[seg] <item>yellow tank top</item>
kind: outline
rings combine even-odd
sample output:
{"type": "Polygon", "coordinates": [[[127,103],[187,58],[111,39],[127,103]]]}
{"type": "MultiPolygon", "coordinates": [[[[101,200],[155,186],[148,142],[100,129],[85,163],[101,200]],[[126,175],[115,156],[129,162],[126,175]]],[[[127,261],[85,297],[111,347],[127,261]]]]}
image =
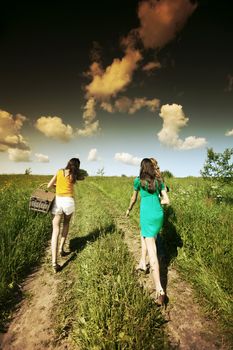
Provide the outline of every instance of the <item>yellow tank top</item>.
{"type": "Polygon", "coordinates": [[[57,172],[56,187],[56,195],[60,196],[73,197],[73,184],[70,179],[70,177],[69,175],[65,176],[65,170],[61,169],[57,172]]]}

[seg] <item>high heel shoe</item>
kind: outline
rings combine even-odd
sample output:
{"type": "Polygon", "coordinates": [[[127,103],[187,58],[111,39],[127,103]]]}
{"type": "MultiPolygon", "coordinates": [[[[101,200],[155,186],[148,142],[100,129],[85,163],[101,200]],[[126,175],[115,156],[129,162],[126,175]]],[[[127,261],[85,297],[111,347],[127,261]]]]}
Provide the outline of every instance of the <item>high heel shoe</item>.
{"type": "Polygon", "coordinates": [[[155,301],[158,306],[162,306],[164,305],[166,296],[164,291],[163,290],[162,288],[161,290],[157,292],[156,290],[156,297],[155,301]]]}

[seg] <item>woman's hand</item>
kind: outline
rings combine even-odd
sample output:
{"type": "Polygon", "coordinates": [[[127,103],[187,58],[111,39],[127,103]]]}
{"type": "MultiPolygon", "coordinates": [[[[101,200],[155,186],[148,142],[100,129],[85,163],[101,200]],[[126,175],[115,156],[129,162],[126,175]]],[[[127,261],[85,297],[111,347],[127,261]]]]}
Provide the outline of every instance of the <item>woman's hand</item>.
{"type": "Polygon", "coordinates": [[[160,200],[161,205],[169,205],[170,203],[169,198],[167,194],[166,190],[162,190],[161,192],[162,196],[161,201],[160,200]]]}
{"type": "Polygon", "coordinates": [[[162,198],[160,203],[162,204],[160,205],[168,205],[169,203],[170,202],[162,198]]]}
{"type": "Polygon", "coordinates": [[[138,192],[136,191],[134,191],[132,196],[130,202],[129,206],[126,212],[126,217],[128,217],[130,212],[132,209],[137,200],[138,192]]]}

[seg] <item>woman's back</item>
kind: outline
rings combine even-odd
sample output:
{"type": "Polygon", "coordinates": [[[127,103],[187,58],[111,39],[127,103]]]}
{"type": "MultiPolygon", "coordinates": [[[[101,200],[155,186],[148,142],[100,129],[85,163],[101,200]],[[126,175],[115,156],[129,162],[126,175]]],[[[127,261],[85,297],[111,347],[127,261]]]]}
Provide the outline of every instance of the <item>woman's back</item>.
{"type": "Polygon", "coordinates": [[[56,195],[60,196],[73,197],[73,184],[70,178],[69,171],[65,169],[61,169],[57,172],[56,191],[56,195]]]}
{"type": "Polygon", "coordinates": [[[146,182],[145,186],[142,186],[141,182],[140,177],[137,177],[134,181],[134,188],[136,191],[140,191],[140,195],[142,198],[145,197],[152,197],[150,196],[157,197],[159,200],[159,194],[161,190],[165,189],[164,183],[160,183],[160,186],[157,180],[155,180],[155,189],[154,191],[150,191],[148,187],[148,185],[146,182]]]}

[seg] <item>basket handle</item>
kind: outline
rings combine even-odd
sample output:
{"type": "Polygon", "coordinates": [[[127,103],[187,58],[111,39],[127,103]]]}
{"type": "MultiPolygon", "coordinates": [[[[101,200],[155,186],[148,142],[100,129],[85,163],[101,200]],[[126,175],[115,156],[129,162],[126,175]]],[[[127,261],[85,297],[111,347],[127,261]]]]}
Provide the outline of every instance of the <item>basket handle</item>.
{"type": "Polygon", "coordinates": [[[48,183],[47,182],[45,183],[41,183],[43,184],[39,185],[39,188],[44,188],[45,192],[51,191],[52,190],[47,188],[48,183]]]}

